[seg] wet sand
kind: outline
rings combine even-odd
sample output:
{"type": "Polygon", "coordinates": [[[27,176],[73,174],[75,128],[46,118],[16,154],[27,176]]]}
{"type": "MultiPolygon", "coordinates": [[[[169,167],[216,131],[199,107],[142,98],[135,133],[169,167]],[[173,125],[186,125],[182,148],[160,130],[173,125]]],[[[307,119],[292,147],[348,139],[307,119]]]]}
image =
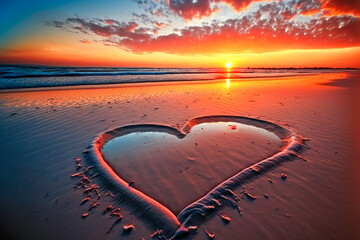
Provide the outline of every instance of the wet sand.
{"type": "MultiPolygon", "coordinates": [[[[0,179],[3,184],[0,193],[0,227],[2,236],[12,239],[101,239],[142,239],[153,239],[162,235],[138,210],[130,206],[116,190],[108,184],[83,152],[99,134],[127,125],[157,124],[181,130],[193,117],[219,115],[240,116],[266,121],[294,131],[298,135],[307,139],[299,158],[279,165],[236,187],[219,199],[214,199],[221,205],[209,213],[198,217],[186,226],[184,239],[208,239],[213,232],[216,239],[284,239],[356,239],[359,222],[358,191],[359,174],[356,167],[356,112],[355,89],[360,77],[344,73],[249,81],[219,81],[203,83],[155,84],[135,84],[106,88],[62,89],[1,93],[0,115],[2,144],[0,148],[1,156],[0,179]]],[[[170,211],[176,217],[186,207],[238,172],[283,150],[282,140],[246,125],[231,122],[215,127],[198,124],[182,140],[151,130],[144,135],[118,137],[108,142],[102,149],[104,156],[115,172],[132,188],[150,197],[170,211]]]]}
{"type": "Polygon", "coordinates": [[[162,132],[151,132],[155,129],[149,128],[150,132],[135,132],[114,139],[105,145],[102,151],[107,162],[118,175],[127,182],[133,181],[134,187],[154,198],[178,215],[183,208],[205,195],[208,191],[246,167],[256,163],[280,151],[281,140],[274,135],[262,129],[242,124],[220,122],[222,123],[204,123],[196,126],[184,137],[179,138],[171,134],[162,132]],[[253,151],[253,155],[248,154],[253,151]],[[150,180],[153,184],[148,184],[150,180]]]}

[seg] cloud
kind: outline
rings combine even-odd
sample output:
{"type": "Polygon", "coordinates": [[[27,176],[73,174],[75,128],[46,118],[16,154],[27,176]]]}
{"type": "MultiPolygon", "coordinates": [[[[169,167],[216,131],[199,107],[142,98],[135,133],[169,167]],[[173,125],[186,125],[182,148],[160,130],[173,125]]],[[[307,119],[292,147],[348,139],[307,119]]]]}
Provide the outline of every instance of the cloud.
{"type": "Polygon", "coordinates": [[[80,39],[82,40],[78,40],[82,43],[87,44],[91,44],[91,42],[89,40],[85,39],[80,39]]]}
{"type": "MultiPolygon", "coordinates": [[[[231,7],[234,11],[238,12],[246,10],[252,2],[266,2],[272,0],[199,0],[195,1],[191,0],[168,0],[167,3],[170,10],[179,16],[188,21],[194,18],[201,18],[208,17],[220,10],[219,4],[225,4],[231,7]],[[218,6],[211,7],[216,3],[218,6]]],[[[360,16],[360,0],[294,0],[288,4],[295,4],[301,15],[306,16],[312,16],[321,12],[326,16],[333,16],[347,14],[351,14],[356,16],[360,16]]],[[[279,0],[274,2],[283,3],[279,0]]]]}
{"type": "Polygon", "coordinates": [[[201,19],[199,18],[208,17],[217,12],[220,8],[213,3],[223,3],[228,5],[232,7],[236,11],[241,11],[247,9],[249,5],[253,2],[265,1],[267,0],[194,0],[167,0],[168,6],[175,14],[180,16],[184,19],[188,21],[194,18],[201,19]]]}
{"type": "MultiPolygon", "coordinates": [[[[211,0],[214,2],[221,2],[227,4],[232,7],[235,11],[242,11],[248,8],[251,3],[254,2],[266,2],[267,0],[211,0]]],[[[269,1],[271,0],[268,0],[269,1]]]]}
{"type": "Polygon", "coordinates": [[[210,16],[210,15],[216,11],[217,11],[217,8],[215,7],[212,8],[210,5],[210,0],[199,0],[195,1],[191,0],[168,0],[168,3],[169,7],[172,11],[186,20],[190,20],[194,18],[201,18],[210,16]]]}
{"type": "Polygon", "coordinates": [[[74,31],[78,33],[82,33],[94,35],[106,38],[118,37],[125,38],[130,38],[136,40],[144,40],[150,37],[146,34],[144,34],[144,28],[139,27],[137,23],[132,21],[128,22],[119,22],[115,20],[103,19],[92,19],[88,20],[84,18],[78,17],[74,17],[68,18],[63,22],[59,21],[55,21],[49,22],[46,24],[59,28],[71,31],[74,31]]]}
{"type": "Polygon", "coordinates": [[[219,4],[225,4],[231,7],[234,11],[239,12],[245,10],[249,7],[251,3],[256,2],[266,2],[272,0],[194,0],[168,0],[167,2],[168,6],[171,11],[184,19],[188,21],[192,20],[194,18],[200,19],[206,17],[208,17],[220,10],[219,4]]]}
{"type": "Polygon", "coordinates": [[[167,25],[165,23],[159,22],[155,22],[155,25],[159,28],[163,28],[167,25]]]}
{"type": "Polygon", "coordinates": [[[355,30],[360,28],[360,19],[351,15],[342,15],[327,17],[321,16],[309,17],[307,21],[295,21],[294,17],[299,12],[306,11],[308,3],[315,4],[310,0],[305,0],[299,3],[293,2],[293,7],[289,4],[273,2],[260,5],[256,12],[239,17],[221,21],[217,20],[210,23],[204,23],[200,26],[184,26],[169,33],[158,34],[159,27],[154,25],[153,28],[141,27],[135,21],[123,22],[113,21],[110,25],[108,19],[86,19],[78,17],[68,18],[64,21],[54,21],[48,24],[58,28],[97,36],[104,45],[118,47],[124,50],[139,54],[157,52],[162,52],[174,54],[207,54],[253,52],[267,52],[291,49],[318,49],[351,47],[360,45],[360,36],[355,30]]]}
{"type": "Polygon", "coordinates": [[[298,1],[294,3],[296,8],[299,12],[300,15],[305,16],[312,16],[318,13],[320,13],[321,9],[321,2],[318,0],[298,0],[298,1]]]}
{"type": "Polygon", "coordinates": [[[322,6],[325,11],[325,14],[330,15],[350,14],[352,14],[359,17],[360,15],[360,1],[358,0],[328,0],[323,2],[322,6]]]}

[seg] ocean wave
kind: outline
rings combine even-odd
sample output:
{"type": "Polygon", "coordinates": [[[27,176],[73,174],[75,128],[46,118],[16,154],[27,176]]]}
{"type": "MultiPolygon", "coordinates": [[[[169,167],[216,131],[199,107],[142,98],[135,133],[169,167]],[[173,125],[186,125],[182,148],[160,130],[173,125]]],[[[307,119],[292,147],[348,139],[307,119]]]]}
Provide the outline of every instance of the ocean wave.
{"type": "Polygon", "coordinates": [[[312,74],[326,71],[329,72],[334,71],[334,69],[272,69],[262,68],[258,69],[244,68],[233,68],[230,73],[221,68],[124,68],[102,67],[63,67],[41,66],[28,66],[6,65],[0,65],[0,89],[32,88],[89,85],[113,84],[132,83],[157,82],[186,81],[197,81],[223,79],[246,78],[280,77],[312,74]]]}
{"type": "Polygon", "coordinates": [[[0,68],[0,73],[1,77],[6,78],[22,78],[45,77],[62,77],[66,76],[70,77],[77,76],[103,76],[126,75],[156,75],[189,74],[199,74],[224,73],[223,69],[209,68],[100,68],[96,67],[92,68],[84,67],[58,67],[36,66],[4,66],[0,68]]]}

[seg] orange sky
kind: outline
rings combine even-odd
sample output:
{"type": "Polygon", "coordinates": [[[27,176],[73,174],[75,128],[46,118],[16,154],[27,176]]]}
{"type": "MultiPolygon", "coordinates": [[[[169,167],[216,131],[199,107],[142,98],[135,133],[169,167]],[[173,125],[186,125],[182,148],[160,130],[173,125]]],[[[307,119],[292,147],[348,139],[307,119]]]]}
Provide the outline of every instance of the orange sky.
{"type": "Polygon", "coordinates": [[[7,52],[0,58],[0,62],[7,64],[25,64],[46,65],[69,66],[95,66],[126,67],[136,67],[140,66],[145,67],[223,67],[225,63],[231,62],[234,67],[340,67],[352,67],[359,68],[360,47],[338,49],[304,50],[289,50],[276,52],[260,53],[224,54],[205,56],[195,56],[159,53],[155,53],[140,55],[135,55],[124,51],[120,49],[114,49],[102,46],[82,46],[78,48],[75,46],[56,46],[40,48],[34,47],[7,52]]]}
{"type": "Polygon", "coordinates": [[[66,8],[53,8],[32,14],[19,23],[0,33],[4,40],[0,42],[0,64],[23,64],[77,66],[156,67],[222,67],[228,60],[236,67],[360,67],[360,36],[359,31],[360,23],[359,12],[349,7],[357,3],[352,0],[341,1],[333,0],[325,0],[326,4],[319,0],[297,0],[293,2],[286,0],[272,2],[258,0],[254,1],[248,0],[239,5],[234,0],[206,0],[185,2],[169,1],[139,1],[137,5],[131,0],[122,2],[121,8],[127,7],[132,16],[121,17],[108,12],[111,17],[98,17],[96,12],[76,8],[71,4],[66,8]],[[89,16],[80,17],[69,13],[78,11],[89,16]]]}

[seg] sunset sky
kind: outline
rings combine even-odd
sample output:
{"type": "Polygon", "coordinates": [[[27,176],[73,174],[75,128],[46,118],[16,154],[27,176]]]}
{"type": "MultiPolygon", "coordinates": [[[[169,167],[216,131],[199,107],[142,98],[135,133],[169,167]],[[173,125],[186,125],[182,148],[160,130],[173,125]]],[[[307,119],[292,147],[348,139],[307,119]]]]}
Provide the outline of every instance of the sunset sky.
{"type": "Polygon", "coordinates": [[[159,67],[221,67],[228,61],[237,67],[360,67],[360,0],[287,0],[273,1],[251,0],[120,0],[113,1],[77,0],[79,1],[59,0],[48,1],[44,0],[3,0],[0,4],[0,64],[22,64],[80,66],[159,67]]]}

